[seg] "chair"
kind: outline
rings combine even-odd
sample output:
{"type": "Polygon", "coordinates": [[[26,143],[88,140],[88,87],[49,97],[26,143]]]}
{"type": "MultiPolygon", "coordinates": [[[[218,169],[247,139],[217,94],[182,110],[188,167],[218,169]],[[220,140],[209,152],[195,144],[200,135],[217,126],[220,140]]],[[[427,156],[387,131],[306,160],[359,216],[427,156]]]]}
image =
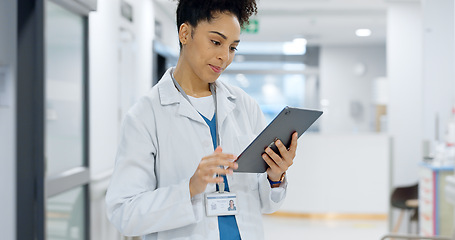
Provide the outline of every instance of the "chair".
{"type": "Polygon", "coordinates": [[[410,226],[413,221],[417,222],[418,227],[418,184],[414,184],[414,185],[395,188],[391,196],[391,206],[395,208],[401,209],[399,217],[391,233],[397,233],[401,225],[405,212],[409,212],[409,218],[407,226],[408,226],[408,233],[410,233],[410,226]]]}
{"type": "MultiPolygon", "coordinates": [[[[397,239],[418,240],[455,240],[455,232],[454,232],[452,237],[451,238],[447,236],[424,236],[410,235],[406,235],[388,234],[384,235],[381,239],[381,240],[392,239],[397,239]]],[[[447,195],[446,195],[449,200],[451,203],[455,203],[455,195],[453,194],[449,194],[450,192],[453,193],[455,192],[455,176],[453,177],[447,178],[447,181],[448,185],[447,185],[445,190],[447,195]]]]}

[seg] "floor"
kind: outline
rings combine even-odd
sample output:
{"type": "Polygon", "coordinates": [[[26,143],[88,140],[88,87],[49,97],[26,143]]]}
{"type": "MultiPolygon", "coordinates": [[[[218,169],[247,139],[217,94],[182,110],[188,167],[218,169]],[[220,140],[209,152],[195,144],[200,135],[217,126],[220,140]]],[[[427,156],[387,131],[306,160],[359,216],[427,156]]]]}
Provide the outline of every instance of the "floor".
{"type": "Polygon", "coordinates": [[[268,216],[266,215],[263,217],[265,233],[265,240],[330,240],[334,240],[338,239],[343,240],[380,240],[382,236],[387,233],[387,220],[327,220],[295,218],[290,218],[274,216],[268,216]]]}

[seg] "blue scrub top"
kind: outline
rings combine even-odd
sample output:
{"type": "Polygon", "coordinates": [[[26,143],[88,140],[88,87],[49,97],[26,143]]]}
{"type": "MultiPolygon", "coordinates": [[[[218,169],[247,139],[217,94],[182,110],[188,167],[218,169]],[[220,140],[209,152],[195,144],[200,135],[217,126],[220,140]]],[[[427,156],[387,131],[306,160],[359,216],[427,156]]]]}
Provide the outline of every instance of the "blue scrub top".
{"type": "MultiPolygon", "coordinates": [[[[233,214],[228,216],[218,216],[218,221],[220,236],[220,240],[239,240],[241,239],[240,235],[235,216],[233,214]]],[[[215,150],[217,146],[216,127],[216,113],[211,120],[207,119],[206,117],[199,113],[205,121],[209,127],[213,144],[215,150]]],[[[225,191],[229,193],[229,188],[226,176],[224,174],[223,176],[225,184],[225,191]]],[[[216,189],[218,192],[218,185],[216,185],[216,189]]]]}

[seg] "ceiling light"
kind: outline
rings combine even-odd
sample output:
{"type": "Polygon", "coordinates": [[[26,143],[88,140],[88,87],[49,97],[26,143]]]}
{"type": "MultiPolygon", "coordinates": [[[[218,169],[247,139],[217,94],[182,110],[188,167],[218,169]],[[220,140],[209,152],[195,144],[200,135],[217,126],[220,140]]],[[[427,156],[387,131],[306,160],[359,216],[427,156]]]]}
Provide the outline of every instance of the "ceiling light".
{"type": "Polygon", "coordinates": [[[297,43],[293,41],[294,42],[284,42],[283,45],[283,54],[286,55],[302,55],[306,53],[306,44],[303,44],[297,43]]]}
{"type": "Polygon", "coordinates": [[[298,44],[305,45],[307,44],[307,40],[304,38],[295,38],[293,41],[294,44],[298,44]]]}
{"type": "Polygon", "coordinates": [[[291,42],[284,42],[283,45],[283,53],[286,55],[301,55],[305,54],[307,41],[305,38],[296,38],[291,42]]]}
{"type": "Polygon", "coordinates": [[[372,32],[371,31],[370,29],[357,29],[356,32],[355,32],[358,37],[366,37],[370,36],[372,32]]]}

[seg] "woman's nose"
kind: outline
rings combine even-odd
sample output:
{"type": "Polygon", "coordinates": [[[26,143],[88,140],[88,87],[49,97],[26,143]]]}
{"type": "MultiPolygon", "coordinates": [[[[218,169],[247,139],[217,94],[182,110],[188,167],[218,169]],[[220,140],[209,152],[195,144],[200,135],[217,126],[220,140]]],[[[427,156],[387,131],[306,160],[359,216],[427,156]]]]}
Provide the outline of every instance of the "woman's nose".
{"type": "Polygon", "coordinates": [[[229,47],[227,49],[225,48],[220,48],[220,52],[219,53],[218,58],[224,62],[229,61],[230,56],[229,47]]]}

